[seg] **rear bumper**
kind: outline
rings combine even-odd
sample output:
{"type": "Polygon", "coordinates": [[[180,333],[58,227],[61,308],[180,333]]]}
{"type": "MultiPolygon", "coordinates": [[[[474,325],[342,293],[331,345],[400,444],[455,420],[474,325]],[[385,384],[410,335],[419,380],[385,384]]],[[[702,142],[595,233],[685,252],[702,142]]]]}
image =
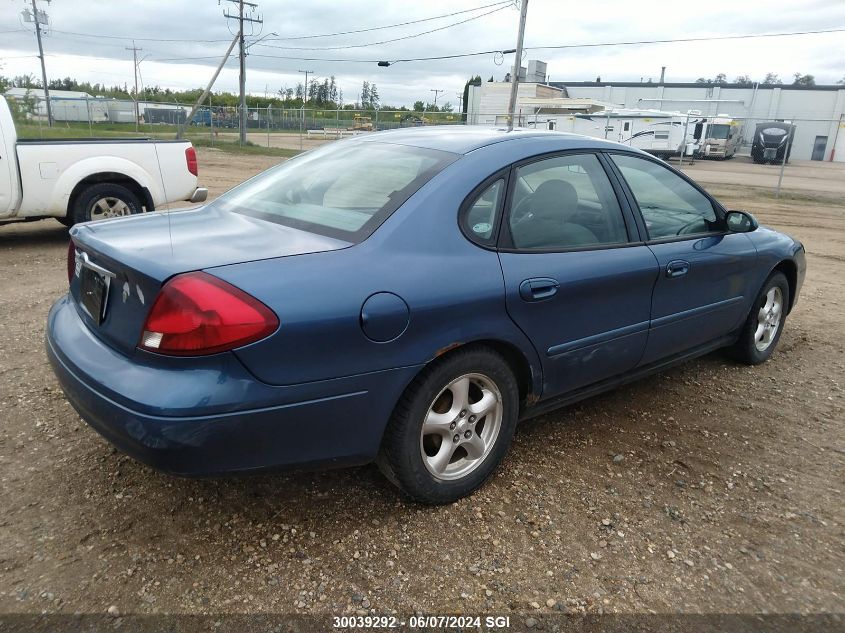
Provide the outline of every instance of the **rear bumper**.
{"type": "Polygon", "coordinates": [[[418,369],[412,367],[285,387],[271,386],[257,381],[231,353],[196,359],[172,359],[138,351],[131,359],[111,349],[94,336],[81,321],[72,302],[66,296],[55,303],[48,318],[46,348],[50,362],[67,398],[84,420],[121,451],[154,468],[174,474],[195,476],[277,469],[332,467],[366,463],[376,456],[386,422],[401,393],[418,369]]]}
{"type": "Polygon", "coordinates": [[[197,187],[191,196],[188,201],[195,203],[203,202],[207,199],[208,193],[208,189],[204,187],[197,187]]]}

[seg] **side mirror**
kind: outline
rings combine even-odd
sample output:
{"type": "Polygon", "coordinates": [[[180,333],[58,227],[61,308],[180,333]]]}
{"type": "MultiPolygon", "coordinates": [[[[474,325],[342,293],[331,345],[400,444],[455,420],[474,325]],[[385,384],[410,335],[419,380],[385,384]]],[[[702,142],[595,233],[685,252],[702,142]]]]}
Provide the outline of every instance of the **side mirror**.
{"type": "Polygon", "coordinates": [[[726,223],[729,231],[738,233],[751,232],[757,229],[759,225],[756,219],[749,212],[737,210],[727,211],[726,218],[726,223]]]}

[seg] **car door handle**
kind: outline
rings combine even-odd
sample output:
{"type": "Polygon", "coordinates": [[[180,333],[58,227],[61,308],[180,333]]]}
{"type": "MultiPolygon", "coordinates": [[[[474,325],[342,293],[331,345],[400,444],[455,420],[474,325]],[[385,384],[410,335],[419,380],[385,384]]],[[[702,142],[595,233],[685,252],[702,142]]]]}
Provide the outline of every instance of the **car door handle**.
{"type": "Polygon", "coordinates": [[[526,301],[538,301],[550,298],[555,295],[559,287],[558,283],[555,279],[549,278],[532,278],[523,281],[519,287],[519,293],[521,298],[526,301]]]}
{"type": "Polygon", "coordinates": [[[689,262],[682,260],[670,261],[666,268],[666,277],[673,278],[684,276],[689,272],[690,268],[689,262]]]}

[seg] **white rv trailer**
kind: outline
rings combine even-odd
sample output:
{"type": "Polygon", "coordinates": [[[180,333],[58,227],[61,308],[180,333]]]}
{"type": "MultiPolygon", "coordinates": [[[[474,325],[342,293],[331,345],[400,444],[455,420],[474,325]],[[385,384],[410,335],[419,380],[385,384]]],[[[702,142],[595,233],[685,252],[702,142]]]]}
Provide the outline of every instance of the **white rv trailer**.
{"type": "Polygon", "coordinates": [[[537,107],[536,113],[524,115],[528,126],[581,134],[589,137],[606,139],[632,146],[661,157],[676,156],[681,153],[699,158],[730,158],[736,153],[742,138],[740,122],[724,115],[712,116],[703,116],[700,111],[692,110],[686,113],[646,109],[615,108],[609,104],[605,108],[591,112],[562,112],[558,109],[537,107]]]}
{"type": "Polygon", "coordinates": [[[682,152],[686,155],[700,155],[702,150],[702,137],[707,127],[707,119],[694,110],[689,113],[671,112],[655,110],[609,109],[608,110],[585,114],[573,114],[558,118],[549,128],[597,138],[603,138],[635,147],[658,156],[676,156],[682,152]]]}

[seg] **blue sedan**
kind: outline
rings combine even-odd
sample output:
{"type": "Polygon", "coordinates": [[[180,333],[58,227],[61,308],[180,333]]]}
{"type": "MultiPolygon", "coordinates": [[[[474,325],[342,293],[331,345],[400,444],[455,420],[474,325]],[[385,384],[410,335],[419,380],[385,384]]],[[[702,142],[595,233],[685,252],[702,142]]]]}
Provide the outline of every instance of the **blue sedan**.
{"type": "Polygon", "coordinates": [[[412,498],[428,503],[448,503],[479,488],[506,454],[517,422],[725,346],[742,362],[758,364],[771,357],[805,277],[805,250],[797,240],[759,225],[749,213],[728,210],[686,176],[645,153],[613,143],[558,133],[467,128],[423,128],[373,134],[325,145],[268,170],[199,209],[137,216],[73,227],[68,257],[69,293],[55,303],[48,317],[47,353],[65,393],[82,418],[122,451],[156,468],[180,475],[211,475],[282,468],[329,467],[377,462],[388,478],[412,498]]]}

